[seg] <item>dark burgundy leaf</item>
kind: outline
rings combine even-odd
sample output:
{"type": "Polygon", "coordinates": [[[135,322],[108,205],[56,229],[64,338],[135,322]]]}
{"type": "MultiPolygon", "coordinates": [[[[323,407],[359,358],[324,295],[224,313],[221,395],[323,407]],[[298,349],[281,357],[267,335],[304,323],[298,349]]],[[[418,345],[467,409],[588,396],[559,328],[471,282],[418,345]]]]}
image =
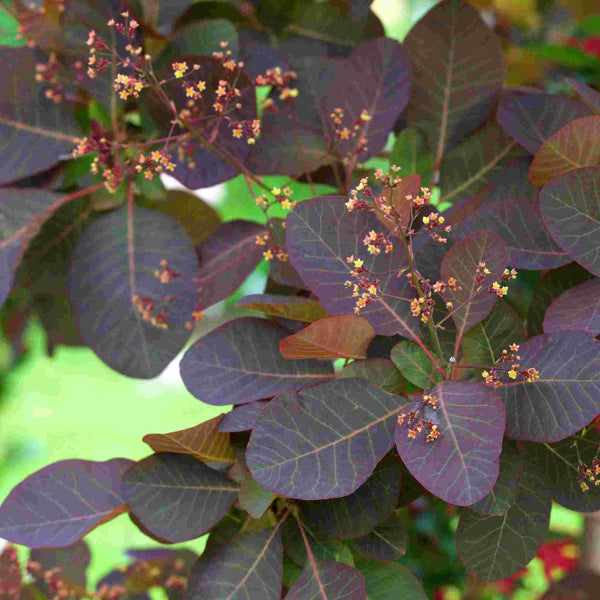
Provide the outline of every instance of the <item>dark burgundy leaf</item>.
{"type": "Polygon", "coordinates": [[[390,449],[393,443],[393,430],[397,416],[405,402],[403,398],[390,394],[361,379],[341,379],[298,392],[286,392],[276,397],[264,408],[252,433],[246,454],[247,463],[255,479],[264,487],[284,496],[309,500],[334,498],[351,494],[367,480],[380,460],[390,449]]]}
{"type": "Polygon", "coordinates": [[[514,442],[508,440],[504,440],[500,457],[499,474],[498,478],[492,490],[483,499],[468,507],[472,510],[482,515],[491,515],[498,516],[506,513],[514,502],[516,495],[517,487],[521,478],[523,469],[522,460],[514,442]]]}
{"type": "Polygon", "coordinates": [[[344,286],[345,281],[353,279],[350,272],[354,267],[346,260],[351,255],[364,259],[364,266],[372,272],[379,282],[383,297],[360,311],[360,315],[371,323],[377,333],[388,335],[398,333],[414,339],[420,322],[411,315],[409,299],[414,297],[413,289],[408,286],[406,278],[397,278],[396,274],[406,261],[405,253],[400,244],[396,244],[392,252],[378,256],[368,255],[363,244],[363,239],[371,230],[382,231],[383,227],[372,213],[365,211],[348,212],[345,206],[346,198],[339,196],[326,196],[301,202],[287,217],[288,249],[292,263],[306,283],[319,298],[320,303],[330,315],[352,314],[356,302],[352,295],[352,289],[344,286]]]}
{"type": "Polygon", "coordinates": [[[45,97],[46,85],[35,81],[35,66],[36,62],[33,51],[28,48],[15,48],[3,47],[0,56],[0,71],[4,74],[0,94],[0,185],[46,170],[66,155],[70,155],[75,146],[80,131],[71,106],[63,102],[58,104],[45,97]]]}
{"type": "Polygon", "coordinates": [[[219,431],[226,432],[234,432],[245,431],[253,429],[256,424],[259,414],[268,402],[260,400],[236,406],[222,418],[219,424],[219,431]]]}
{"type": "Polygon", "coordinates": [[[401,464],[400,479],[400,494],[398,504],[399,507],[407,506],[427,492],[423,487],[413,476],[401,460],[397,458],[401,464]]]}
{"type": "Polygon", "coordinates": [[[600,279],[594,279],[569,289],[553,301],[545,315],[543,327],[545,333],[573,330],[587,332],[593,336],[600,334],[600,279]]]}
{"type": "Polygon", "coordinates": [[[368,534],[358,539],[353,540],[353,546],[361,553],[374,560],[394,560],[403,556],[406,552],[408,545],[408,530],[405,522],[398,512],[393,512],[388,519],[380,523],[368,534]]]}
{"type": "Polygon", "coordinates": [[[316,559],[312,562],[308,561],[300,576],[285,598],[287,600],[366,600],[365,579],[360,571],[346,564],[323,562],[316,559]]]}
{"type": "Polygon", "coordinates": [[[362,537],[370,532],[390,515],[396,506],[399,494],[399,465],[392,459],[385,459],[378,465],[369,479],[350,495],[338,498],[300,503],[301,512],[308,516],[309,520],[336,537],[345,539],[362,537]]]}
{"type": "Polygon", "coordinates": [[[185,386],[195,397],[210,404],[219,405],[240,404],[272,396],[284,391],[323,382],[334,376],[331,362],[309,359],[290,361],[284,359],[279,352],[279,342],[289,335],[288,331],[264,319],[246,317],[231,321],[215,329],[195,343],[184,355],[180,365],[180,373],[185,386]]]}
{"type": "Polygon", "coordinates": [[[554,179],[543,187],[540,194],[541,210],[545,225],[556,242],[575,260],[595,275],[600,276],[600,167],[587,167],[568,172],[554,179]]]}
{"type": "Polygon", "coordinates": [[[407,381],[395,366],[391,360],[382,358],[369,358],[366,360],[353,361],[347,365],[337,377],[344,378],[358,377],[369,381],[376,386],[388,392],[399,395],[405,395],[407,381]]]}
{"type": "Polygon", "coordinates": [[[548,532],[551,507],[551,499],[544,482],[535,468],[525,461],[523,467],[523,474],[519,483],[514,501],[507,513],[501,516],[482,516],[467,508],[462,510],[456,534],[456,542],[458,553],[468,572],[485,581],[496,581],[506,578],[527,565],[531,559],[535,557],[548,532]]]}
{"type": "Polygon", "coordinates": [[[587,104],[598,112],[600,112],[600,93],[588,86],[574,78],[569,78],[568,81],[583,100],[587,104]]]}
{"type": "Polygon", "coordinates": [[[356,568],[364,575],[367,593],[369,600],[426,600],[427,596],[418,578],[405,566],[397,563],[383,562],[361,558],[356,561],[356,568]]]}
{"type": "Polygon", "coordinates": [[[197,278],[198,298],[198,305],[202,308],[207,308],[228,297],[239,287],[262,259],[262,249],[255,242],[257,236],[264,234],[265,228],[258,224],[246,221],[238,220],[222,224],[198,249],[198,256],[200,267],[197,278]]]}
{"type": "Polygon", "coordinates": [[[186,598],[190,600],[205,600],[255,598],[267,600],[280,600],[282,584],[282,546],[280,525],[255,532],[247,532],[237,535],[232,541],[218,549],[214,555],[208,560],[201,558],[192,571],[186,598]]]}
{"type": "Polygon", "coordinates": [[[76,320],[85,343],[110,367],[121,373],[132,377],[151,378],[159,374],[180,351],[191,334],[185,325],[190,319],[196,304],[192,280],[197,270],[196,252],[182,226],[162,213],[130,205],[104,215],[89,226],[78,240],[73,252],[69,282],[71,299],[76,320]],[[160,263],[167,260],[167,267],[178,274],[164,285],[155,274],[164,268],[160,263]],[[166,311],[166,329],[152,324],[151,318],[159,316],[162,310],[166,311]],[[142,309],[151,305],[155,306],[148,318],[144,318],[142,309]]]}
{"type": "Polygon", "coordinates": [[[552,270],[545,274],[539,281],[535,289],[533,297],[527,313],[527,324],[528,336],[531,337],[543,333],[543,321],[546,313],[553,300],[558,297],[564,292],[577,284],[585,282],[593,277],[588,271],[576,263],[570,263],[561,268],[552,270]]]}
{"type": "Polygon", "coordinates": [[[501,96],[497,114],[497,119],[502,128],[531,153],[535,155],[543,143],[557,131],[572,120],[591,114],[587,106],[575,99],[567,96],[545,93],[535,89],[519,88],[506,90],[501,96]]]}
{"type": "Polygon", "coordinates": [[[251,310],[258,311],[268,315],[310,323],[327,317],[328,315],[316,301],[305,297],[297,296],[289,296],[269,294],[255,294],[246,296],[237,302],[236,306],[251,310]]]}
{"type": "Polygon", "coordinates": [[[172,453],[162,453],[152,455],[133,465],[124,475],[122,485],[122,493],[131,511],[152,534],[169,542],[181,542],[199,537],[211,529],[227,512],[237,497],[239,486],[220,473],[212,469],[191,456],[172,453]]]}
{"type": "Polygon", "coordinates": [[[589,423],[600,411],[600,343],[584,333],[568,331],[536,336],[523,343],[519,350],[521,368],[535,368],[539,373],[539,380],[529,383],[520,377],[514,382],[505,375],[499,377],[504,383],[498,390],[506,409],[506,434],[513,439],[543,442],[556,442],[568,437],[589,423]]]}
{"type": "Polygon", "coordinates": [[[132,462],[126,459],[118,458],[103,462],[80,460],[65,460],[54,463],[29,476],[12,490],[0,508],[0,537],[34,548],[69,546],[80,539],[95,527],[121,514],[126,509],[120,492],[121,478],[132,462]]]}
{"type": "Polygon", "coordinates": [[[451,300],[456,308],[452,318],[457,328],[459,341],[465,332],[488,316],[492,310],[497,296],[487,292],[494,281],[499,280],[508,262],[508,253],[504,242],[494,232],[484,230],[473,232],[450,248],[442,261],[441,274],[445,281],[454,276],[461,290],[446,292],[445,299],[451,300]],[[476,271],[480,262],[484,262],[490,273],[481,284],[476,282],[476,271]],[[466,301],[479,291],[474,300],[466,301]],[[459,308],[461,304],[467,302],[464,306],[459,308]]]}
{"type": "MultiPolygon", "coordinates": [[[[505,413],[500,399],[494,391],[481,384],[469,382],[442,382],[430,391],[437,398],[437,410],[432,410],[428,407],[422,407],[424,417],[437,425],[440,435],[436,441],[426,442],[428,431],[426,424],[422,425],[424,430],[413,439],[409,438],[408,431],[416,423],[397,425],[395,435],[398,452],[409,471],[428,491],[450,503],[461,506],[467,506],[480,500],[490,492],[498,476],[500,455],[505,424],[505,413]]],[[[420,409],[421,401],[406,407],[403,412],[420,409]]]]}
{"type": "MultiPolygon", "coordinates": [[[[592,512],[600,509],[600,487],[581,473],[583,468],[580,461],[587,465],[595,474],[595,468],[591,465],[597,457],[600,446],[600,436],[598,430],[594,427],[590,427],[584,437],[577,435],[552,444],[541,444],[530,442],[522,443],[521,448],[524,460],[532,462],[532,468],[536,469],[546,482],[553,499],[566,508],[580,512],[592,512]],[[583,492],[580,482],[580,478],[590,488],[583,492]]],[[[593,475],[596,481],[598,475],[593,475]]]]}
{"type": "MultiPolygon", "coordinates": [[[[284,261],[278,260],[271,260],[269,264],[269,273],[272,280],[281,285],[303,289],[307,289],[306,285],[296,270],[288,259],[284,261]]],[[[270,238],[271,245],[278,245],[287,250],[285,219],[271,218],[268,221],[268,227],[270,238]]]]}
{"type": "Polygon", "coordinates": [[[502,49],[499,41],[482,20],[477,10],[462,0],[443,0],[428,12],[410,31],[404,41],[404,47],[413,64],[413,93],[407,111],[407,119],[411,125],[417,125],[425,132],[428,144],[435,156],[437,169],[440,165],[444,151],[455,145],[475,128],[485,121],[493,108],[503,84],[505,68],[502,49]]]}

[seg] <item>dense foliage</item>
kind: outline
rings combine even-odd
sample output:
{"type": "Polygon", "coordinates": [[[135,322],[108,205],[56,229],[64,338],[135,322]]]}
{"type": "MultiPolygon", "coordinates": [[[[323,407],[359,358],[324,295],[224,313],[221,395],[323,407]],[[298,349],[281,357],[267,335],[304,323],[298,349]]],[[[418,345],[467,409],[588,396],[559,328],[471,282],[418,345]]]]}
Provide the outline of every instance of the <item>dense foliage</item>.
{"type": "MultiPolygon", "coordinates": [[[[31,547],[30,584],[45,598],[83,596],[83,536],[124,511],[145,534],[168,545],[211,533],[202,556],[170,549],[131,552],[138,564],[106,575],[97,592],[103,598],[143,598],[148,587],[163,585],[172,599],[425,599],[420,581],[397,560],[407,552],[407,525],[401,509],[427,493],[461,509],[455,544],[467,571],[482,581],[501,581],[523,568],[536,554],[547,536],[552,500],[577,511],[600,510],[600,434],[592,422],[600,413],[600,156],[600,93],[574,79],[570,96],[505,86],[503,49],[476,9],[462,0],[442,0],[413,27],[402,45],[386,37],[368,1],[199,3],[104,0],[49,0],[38,9],[15,0],[8,5],[22,29],[22,45],[1,48],[0,127],[0,296],[13,319],[7,333],[17,340],[29,315],[38,315],[47,332],[49,350],[60,344],[89,346],[106,365],[128,377],[152,378],[160,374],[188,342],[205,309],[231,296],[264,257],[271,273],[264,293],[243,297],[237,304],[258,314],[227,321],[187,348],[179,369],[186,388],[201,402],[234,408],[225,415],[180,431],[145,436],[153,454],[136,463],[122,457],[103,462],[70,459],[47,466],[18,485],[0,506],[0,537],[31,547]],[[242,176],[263,220],[221,222],[216,212],[192,193],[165,191],[159,176],[166,172],[194,191],[242,176]],[[313,192],[310,198],[294,198],[298,181],[313,192]],[[283,185],[267,185],[269,174],[289,177],[283,185]]],[[[0,571],[16,598],[23,584],[12,553],[5,554],[0,571]]]]}

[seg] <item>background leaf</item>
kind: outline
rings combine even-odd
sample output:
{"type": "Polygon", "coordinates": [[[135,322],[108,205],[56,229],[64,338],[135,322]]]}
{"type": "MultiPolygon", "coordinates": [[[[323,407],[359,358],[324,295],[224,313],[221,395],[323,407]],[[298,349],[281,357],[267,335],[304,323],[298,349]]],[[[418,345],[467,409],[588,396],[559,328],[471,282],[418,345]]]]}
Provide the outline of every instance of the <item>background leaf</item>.
{"type": "MultiPolygon", "coordinates": [[[[461,506],[469,505],[483,498],[493,487],[498,475],[499,460],[505,423],[504,411],[500,399],[493,390],[477,383],[444,381],[428,392],[437,398],[437,410],[425,410],[424,417],[436,423],[440,432],[438,439],[430,443],[426,443],[427,427],[423,426],[424,431],[413,439],[408,438],[407,431],[411,424],[397,425],[395,435],[398,452],[409,471],[428,491],[450,503],[461,506]]],[[[405,412],[419,408],[420,402],[407,407],[405,412]]]]}
{"type": "Polygon", "coordinates": [[[223,417],[219,424],[219,431],[226,432],[234,432],[251,430],[255,425],[259,415],[267,402],[260,400],[235,406],[232,410],[223,417]]]}
{"type": "Polygon", "coordinates": [[[428,147],[424,135],[420,129],[413,127],[406,127],[399,133],[389,158],[390,164],[400,166],[403,174],[413,174],[418,173],[421,177],[426,186],[431,180],[433,172],[433,164],[434,160],[428,147]]]}
{"type": "Polygon", "coordinates": [[[390,560],[394,560],[403,556],[406,552],[408,545],[408,533],[407,526],[401,516],[397,512],[393,512],[390,517],[376,526],[371,532],[364,536],[357,539],[353,540],[352,544],[359,552],[372,559],[377,561],[390,560]]]}
{"type": "Polygon", "coordinates": [[[411,383],[422,389],[426,389],[441,381],[441,375],[424,352],[416,343],[408,341],[403,341],[393,347],[390,357],[403,376],[411,383]]]}
{"type": "Polygon", "coordinates": [[[264,489],[248,474],[242,485],[239,496],[239,504],[242,509],[246,510],[253,519],[260,519],[276,496],[273,492],[264,489]]]}
{"type": "Polygon", "coordinates": [[[292,296],[265,294],[252,294],[244,297],[237,302],[236,306],[251,310],[258,311],[268,315],[297,320],[310,323],[327,317],[328,316],[318,302],[301,296],[292,296]]]}
{"type": "Polygon", "coordinates": [[[119,209],[102,216],[89,226],[78,240],[72,255],[69,289],[75,317],[85,343],[109,366],[120,373],[133,377],[152,378],[159,374],[179,352],[191,334],[185,326],[195,308],[195,297],[189,280],[197,271],[196,253],[187,235],[177,222],[158,212],[133,206],[119,209]],[[141,299],[147,298],[155,305],[154,316],[164,309],[167,313],[165,330],[155,326],[148,320],[144,320],[132,298],[137,295],[141,299]],[[156,276],[162,260],[167,260],[168,267],[181,275],[164,284],[156,276]]]}
{"type": "Polygon", "coordinates": [[[227,512],[237,497],[239,487],[225,476],[189,455],[170,453],[161,453],[152,455],[133,465],[122,478],[122,494],[135,517],[154,535],[168,542],[180,542],[197,538],[211,529],[227,512]]]}
{"type": "Polygon", "coordinates": [[[405,400],[388,393],[361,379],[341,379],[298,392],[289,392],[279,395],[264,408],[252,433],[246,452],[247,463],[255,479],[264,487],[285,496],[309,500],[333,498],[347,495],[353,492],[367,480],[382,457],[390,450],[396,417],[405,400]]]}
{"type": "Polygon", "coordinates": [[[120,490],[122,476],[132,463],[128,459],[117,458],[102,462],[72,459],[56,462],[32,474],[13,489],[0,507],[0,535],[4,538],[33,548],[70,546],[95,527],[117,516],[126,510],[120,490]]]}
{"type": "Polygon", "coordinates": [[[506,409],[506,434],[513,439],[543,442],[555,442],[570,436],[587,424],[600,412],[600,343],[580,332],[558,332],[536,336],[524,342],[519,350],[521,368],[535,367],[539,372],[539,380],[529,383],[520,378],[516,381],[509,381],[507,376],[499,375],[503,384],[498,390],[506,409]]]}
{"type": "Polygon", "coordinates": [[[543,326],[546,333],[571,330],[584,331],[594,336],[600,335],[600,279],[593,279],[569,289],[553,301],[546,313],[543,326]]]}
{"type": "Polygon", "coordinates": [[[504,516],[482,516],[467,508],[462,510],[456,534],[456,542],[459,555],[468,572],[485,581],[496,581],[506,578],[525,566],[535,556],[546,537],[549,525],[551,506],[551,500],[544,483],[537,472],[526,462],[513,504],[504,516]]]}
{"type": "Polygon", "coordinates": [[[215,329],[195,343],[184,355],[180,365],[181,377],[188,391],[203,402],[215,405],[239,404],[272,396],[283,391],[298,388],[325,381],[333,376],[333,369],[330,363],[310,359],[291,361],[284,359],[279,352],[279,342],[288,335],[288,331],[272,323],[262,319],[248,317],[233,320],[215,329]]]}
{"type": "Polygon", "coordinates": [[[365,559],[361,559],[356,562],[356,567],[363,573],[369,600],[395,600],[400,597],[404,600],[425,600],[427,597],[421,583],[410,570],[403,565],[395,563],[377,561],[365,559]]]}
{"type": "Polygon", "coordinates": [[[366,360],[353,361],[344,367],[337,377],[344,378],[358,377],[367,380],[376,386],[388,392],[399,395],[405,395],[407,382],[400,372],[395,366],[391,360],[382,358],[369,358],[366,360]]]}

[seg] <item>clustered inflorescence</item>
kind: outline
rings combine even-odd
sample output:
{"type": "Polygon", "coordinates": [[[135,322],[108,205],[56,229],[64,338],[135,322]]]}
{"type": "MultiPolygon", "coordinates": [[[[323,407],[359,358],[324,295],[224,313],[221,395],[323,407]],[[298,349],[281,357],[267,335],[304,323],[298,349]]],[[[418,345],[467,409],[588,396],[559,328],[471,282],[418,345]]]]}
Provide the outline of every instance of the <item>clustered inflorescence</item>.
{"type": "Polygon", "coordinates": [[[498,371],[506,371],[509,378],[515,380],[520,376],[527,382],[530,383],[539,379],[539,373],[536,369],[531,367],[527,368],[523,368],[519,362],[521,358],[517,353],[520,346],[515,343],[511,343],[508,349],[503,349],[501,355],[492,366],[482,372],[482,376],[487,384],[497,388],[501,386],[502,382],[498,378],[498,371]],[[506,363],[511,363],[510,368],[501,366],[506,363]]]}
{"type": "Polygon", "coordinates": [[[421,405],[414,410],[407,413],[403,413],[397,417],[397,424],[401,426],[406,422],[408,426],[408,437],[415,440],[424,428],[427,432],[426,439],[426,443],[431,443],[438,439],[441,435],[438,426],[434,421],[423,416],[423,410],[426,406],[433,410],[437,409],[438,402],[436,396],[430,393],[423,395],[421,405]]]}

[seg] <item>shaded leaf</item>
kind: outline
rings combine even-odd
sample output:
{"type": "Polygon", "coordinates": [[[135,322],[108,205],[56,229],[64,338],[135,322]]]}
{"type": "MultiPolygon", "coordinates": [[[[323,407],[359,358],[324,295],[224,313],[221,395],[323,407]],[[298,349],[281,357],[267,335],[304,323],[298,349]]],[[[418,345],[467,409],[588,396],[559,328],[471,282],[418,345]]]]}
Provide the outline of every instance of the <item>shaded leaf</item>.
{"type": "Polygon", "coordinates": [[[369,600],[395,600],[399,599],[406,600],[423,600],[427,598],[421,583],[409,569],[403,565],[387,562],[383,563],[379,561],[364,559],[357,560],[356,566],[364,576],[369,600]]]}
{"type": "Polygon", "coordinates": [[[524,460],[531,462],[531,468],[535,468],[546,483],[553,499],[566,508],[580,512],[592,512],[600,509],[600,487],[582,477],[589,484],[589,489],[584,492],[581,487],[579,481],[581,475],[579,467],[581,461],[591,467],[592,463],[597,456],[600,445],[600,437],[595,427],[590,427],[584,437],[578,435],[552,444],[542,444],[530,442],[522,443],[521,448],[524,460]]]}
{"type": "Polygon", "coordinates": [[[240,507],[248,512],[253,519],[258,519],[262,516],[276,496],[276,494],[263,488],[249,475],[243,482],[239,495],[239,503],[240,507]]]}
{"type": "Polygon", "coordinates": [[[366,556],[374,560],[394,560],[403,556],[406,552],[408,545],[408,531],[407,526],[401,516],[397,512],[393,512],[390,517],[376,526],[371,532],[364,536],[357,539],[353,540],[352,544],[357,550],[366,556]]]}
{"type": "MultiPolygon", "coordinates": [[[[497,394],[490,388],[478,383],[444,381],[430,391],[437,399],[437,410],[423,408],[425,418],[437,425],[440,435],[436,441],[426,443],[427,427],[423,425],[424,431],[412,439],[408,437],[407,431],[411,424],[397,425],[395,436],[398,452],[409,471],[428,491],[450,503],[461,506],[473,504],[489,493],[498,477],[500,455],[505,424],[504,408],[497,394]]],[[[406,412],[419,409],[422,402],[407,406],[406,412]]]]}
{"type": "Polygon", "coordinates": [[[553,301],[546,313],[543,325],[545,333],[573,330],[578,331],[584,331],[595,337],[600,333],[600,279],[594,279],[569,289],[553,301]]]}
{"type": "Polygon", "coordinates": [[[32,474],[13,489],[0,507],[0,537],[34,548],[70,546],[100,524],[108,521],[125,511],[124,501],[120,493],[121,478],[132,462],[126,459],[118,458],[103,462],[80,460],[67,460],[56,462],[32,474]]]}
{"type": "Polygon", "coordinates": [[[550,137],[539,149],[530,168],[529,177],[533,184],[540,186],[566,172],[583,167],[596,165],[600,164],[600,144],[598,140],[600,133],[600,115],[582,117],[570,122],[550,137]]]}
{"type": "Polygon", "coordinates": [[[0,141],[0,185],[46,170],[57,162],[63,155],[70,155],[76,144],[79,131],[72,107],[65,102],[57,103],[45,97],[46,85],[39,83],[35,80],[35,55],[30,48],[13,48],[3,47],[0,56],[0,71],[4,74],[0,90],[0,141]]]}
{"type": "Polygon", "coordinates": [[[543,333],[543,323],[546,312],[553,300],[558,297],[565,291],[578,284],[587,281],[593,277],[588,271],[576,263],[570,263],[560,268],[551,270],[542,277],[535,288],[534,295],[528,310],[527,317],[527,322],[528,338],[543,333]]]}
{"type": "Polygon", "coordinates": [[[428,147],[423,133],[417,128],[411,127],[407,127],[399,133],[389,158],[390,164],[394,164],[401,167],[403,173],[419,173],[425,186],[429,186],[433,173],[433,164],[434,160],[428,147]]]}
{"type": "Polygon", "coordinates": [[[133,465],[124,475],[122,483],[122,493],[131,511],[152,534],[168,542],[182,542],[199,537],[211,529],[227,512],[237,497],[239,487],[222,474],[216,471],[189,455],[170,453],[161,453],[152,455],[133,465]]]}
{"type": "Polygon", "coordinates": [[[600,275],[600,167],[589,167],[571,171],[556,178],[544,186],[540,194],[541,209],[544,222],[553,238],[571,257],[597,276],[600,275]]]}
{"type": "Polygon", "coordinates": [[[407,506],[415,500],[422,496],[426,491],[417,479],[416,480],[400,459],[398,459],[401,464],[400,477],[400,494],[398,504],[399,507],[407,506]]]}
{"type": "Polygon", "coordinates": [[[505,243],[494,233],[486,230],[474,232],[470,234],[450,248],[442,261],[441,272],[442,278],[446,281],[453,276],[462,289],[455,291],[448,290],[444,298],[453,302],[455,309],[452,318],[456,325],[459,341],[464,333],[489,315],[493,308],[497,295],[486,293],[493,282],[499,280],[508,262],[508,255],[505,243]],[[490,273],[481,284],[476,282],[476,271],[480,262],[484,262],[490,273]],[[466,301],[481,290],[481,294],[468,302],[466,301]],[[460,304],[467,303],[459,308],[460,304]]]}
{"type": "Polygon", "coordinates": [[[506,409],[506,434],[513,439],[543,442],[555,442],[568,437],[589,423],[600,411],[600,343],[583,333],[570,331],[539,335],[524,342],[519,350],[521,368],[537,368],[540,379],[528,384],[522,377],[512,382],[505,374],[499,377],[503,384],[498,390],[506,409]]]}
{"type": "Polygon", "coordinates": [[[377,333],[388,335],[398,333],[414,339],[420,322],[411,315],[408,299],[414,297],[413,289],[409,287],[405,278],[397,278],[396,273],[406,261],[404,250],[397,244],[392,252],[378,256],[368,255],[362,243],[365,236],[372,230],[381,231],[381,226],[375,215],[367,211],[348,212],[345,206],[346,198],[339,196],[324,196],[299,203],[287,218],[287,236],[290,259],[304,281],[319,298],[321,306],[331,315],[352,314],[356,302],[352,295],[352,289],[345,287],[344,282],[352,279],[350,272],[354,267],[346,260],[350,256],[364,258],[364,267],[376,275],[383,296],[360,311],[360,316],[371,323],[377,333]]]}
{"type": "Polygon", "coordinates": [[[216,417],[191,428],[164,434],[146,434],[143,439],[155,452],[170,452],[190,455],[204,462],[235,462],[235,456],[228,434],[220,432],[220,422],[223,415],[216,417]]]}
{"type": "Polygon", "coordinates": [[[578,80],[574,78],[567,78],[570,84],[583,100],[587,104],[597,112],[600,112],[600,93],[578,80]]]}
{"type": "Polygon", "coordinates": [[[355,315],[329,317],[316,321],[300,331],[280,341],[279,348],[283,357],[287,359],[299,359],[308,358],[331,359],[343,358],[364,359],[369,343],[375,336],[374,330],[370,323],[364,319],[355,315]]]}
{"type": "Polygon", "coordinates": [[[506,133],[498,126],[494,120],[489,120],[482,126],[455,148],[449,151],[443,159],[440,175],[440,184],[442,191],[440,202],[457,200],[473,196],[489,183],[495,176],[504,174],[506,166],[516,158],[527,153],[506,133]]]}
{"type": "Polygon", "coordinates": [[[477,10],[462,0],[443,0],[431,9],[411,30],[405,38],[404,47],[413,64],[413,92],[406,115],[410,124],[419,126],[425,133],[428,144],[435,156],[436,167],[439,168],[444,151],[455,145],[486,120],[496,101],[503,84],[505,68],[502,49],[499,41],[482,20],[477,10]]]}
{"type": "Polygon", "coordinates": [[[525,461],[523,467],[523,473],[518,486],[514,502],[504,516],[482,516],[467,508],[462,510],[456,534],[456,543],[459,556],[468,571],[484,581],[496,581],[506,578],[525,566],[536,555],[548,532],[551,507],[551,500],[544,483],[537,471],[525,461]]]}
{"type": "Polygon", "coordinates": [[[369,479],[351,494],[344,497],[300,503],[301,513],[308,516],[309,520],[336,537],[345,539],[362,537],[374,529],[376,525],[386,519],[393,511],[397,503],[399,492],[399,465],[392,459],[384,459],[375,469],[369,479]]]}
{"type": "Polygon", "coordinates": [[[280,525],[257,532],[247,532],[239,534],[230,542],[220,548],[207,561],[201,557],[192,572],[186,597],[190,600],[213,600],[263,598],[267,600],[280,600],[282,584],[282,546],[280,525]]]}
{"type": "Polygon", "coordinates": [[[267,402],[260,400],[236,406],[228,413],[223,417],[219,423],[219,431],[226,432],[234,432],[251,430],[255,425],[259,415],[267,402]]]}
{"type": "Polygon", "coordinates": [[[345,378],[359,377],[368,381],[387,392],[399,395],[403,395],[405,392],[406,380],[395,366],[391,360],[382,358],[369,358],[365,360],[354,361],[344,367],[338,377],[345,378]]]}
{"type": "Polygon", "coordinates": [[[89,547],[85,541],[81,540],[72,545],[60,548],[40,548],[32,549],[29,555],[29,560],[40,564],[42,573],[56,567],[61,568],[61,575],[67,583],[79,586],[85,589],[86,585],[86,573],[90,563],[91,557],[89,547]]]}
{"type": "Polygon", "coordinates": [[[326,381],[334,375],[331,363],[309,359],[293,361],[286,360],[279,354],[279,342],[288,335],[288,331],[264,319],[245,317],[228,322],[215,329],[195,343],[184,355],[180,365],[181,377],[188,391],[204,402],[216,405],[239,404],[272,396],[284,391],[326,381]]]}
{"type": "Polygon", "coordinates": [[[582,102],[564,95],[559,95],[542,92],[538,90],[526,88],[521,89],[517,88],[504,91],[500,99],[497,114],[498,121],[502,128],[532,154],[536,154],[544,142],[565,125],[575,119],[589,115],[591,111],[582,102]]]}
{"type": "MultiPolygon", "coordinates": [[[[269,274],[272,280],[281,285],[303,289],[307,289],[306,285],[296,270],[289,260],[271,260],[269,263],[269,274]]],[[[285,220],[277,218],[269,218],[267,223],[270,236],[271,244],[280,246],[287,252],[285,220]]],[[[326,313],[322,317],[328,316],[326,313]]]]}
{"type": "Polygon", "coordinates": [[[431,361],[424,352],[416,343],[408,341],[404,341],[394,346],[391,352],[390,358],[405,378],[410,382],[420,388],[427,389],[433,385],[441,381],[441,375],[431,361]]]}
{"type": "Polygon", "coordinates": [[[338,563],[322,562],[316,559],[312,561],[308,561],[300,576],[284,599],[289,600],[366,600],[365,580],[361,572],[351,566],[338,563]]]}
{"type": "Polygon", "coordinates": [[[482,515],[492,515],[496,516],[501,515],[507,512],[514,501],[518,485],[522,475],[523,467],[521,456],[517,450],[515,443],[508,440],[504,440],[500,456],[499,471],[499,476],[492,490],[481,500],[469,506],[470,509],[482,515]]]}
{"type": "Polygon", "coordinates": [[[289,296],[266,294],[252,294],[244,297],[237,302],[236,306],[265,313],[264,314],[311,323],[328,316],[318,302],[304,297],[296,296],[289,296]]]}
{"type": "Polygon", "coordinates": [[[262,259],[262,249],[255,242],[257,236],[264,234],[265,228],[258,224],[246,221],[238,220],[222,224],[216,230],[198,249],[199,271],[197,277],[198,305],[202,308],[207,308],[228,297],[239,287],[262,259]]]}
{"type": "Polygon", "coordinates": [[[195,297],[189,281],[197,269],[196,253],[187,235],[177,222],[163,214],[132,205],[103,215],[90,225],[77,241],[72,256],[69,280],[70,296],[76,320],[84,341],[108,366],[121,373],[132,377],[151,378],[159,374],[179,352],[191,334],[184,326],[195,308],[195,297]],[[154,305],[151,318],[166,310],[166,329],[154,326],[149,318],[144,319],[134,300],[136,296],[144,306],[154,305]],[[178,276],[164,285],[155,273],[162,269],[162,259],[178,276]]]}
{"type": "MultiPolygon", "coordinates": [[[[313,524],[306,521],[306,518],[303,523],[304,531],[307,537],[312,553],[319,560],[333,562],[342,562],[342,555],[346,552],[347,548],[345,543],[313,524]]],[[[283,527],[283,539],[286,552],[295,563],[301,567],[303,567],[309,562],[306,547],[296,520],[294,519],[287,519],[283,527]]]]}
{"type": "Polygon", "coordinates": [[[367,480],[382,457],[391,449],[396,418],[405,400],[388,393],[361,379],[341,379],[298,392],[287,392],[276,397],[264,408],[252,433],[246,452],[247,463],[255,479],[264,487],[285,496],[308,500],[334,498],[350,494],[367,480]]]}

